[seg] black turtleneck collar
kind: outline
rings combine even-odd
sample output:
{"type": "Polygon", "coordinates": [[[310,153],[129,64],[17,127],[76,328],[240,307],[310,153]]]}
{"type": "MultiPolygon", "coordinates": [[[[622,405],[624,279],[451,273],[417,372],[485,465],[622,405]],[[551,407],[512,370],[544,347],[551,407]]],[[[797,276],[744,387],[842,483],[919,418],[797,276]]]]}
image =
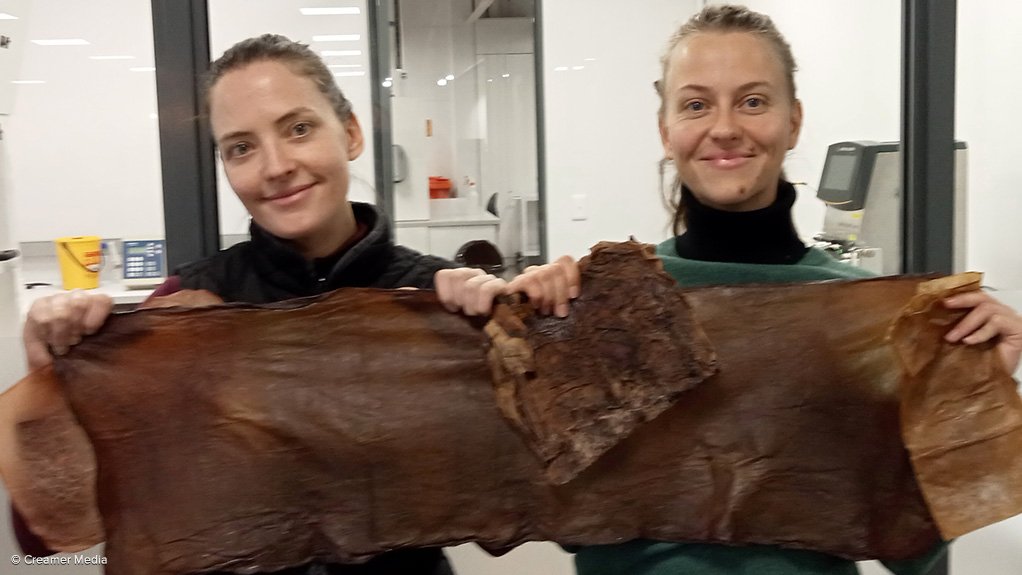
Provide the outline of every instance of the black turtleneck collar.
{"type": "Polygon", "coordinates": [[[791,218],[791,210],[796,198],[795,188],[788,182],[781,180],[778,186],[777,198],[773,204],[761,209],[743,212],[723,211],[701,204],[687,187],[682,187],[682,201],[685,211],[686,231],[675,240],[678,256],[688,259],[707,261],[760,264],[795,264],[809,251],[798,237],[791,218]]]}

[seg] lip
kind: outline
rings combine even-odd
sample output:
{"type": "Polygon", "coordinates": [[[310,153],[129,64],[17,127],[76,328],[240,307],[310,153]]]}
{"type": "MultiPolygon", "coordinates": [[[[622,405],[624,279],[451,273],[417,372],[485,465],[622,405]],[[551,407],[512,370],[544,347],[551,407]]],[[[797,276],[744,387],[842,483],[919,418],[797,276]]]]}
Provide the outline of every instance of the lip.
{"type": "Polygon", "coordinates": [[[732,169],[740,167],[749,162],[755,155],[728,153],[721,153],[707,156],[699,159],[713,167],[721,169],[732,169]]]}
{"type": "Polygon", "coordinates": [[[312,188],[314,184],[308,184],[306,185],[293,187],[275,194],[266,198],[265,201],[278,205],[284,205],[293,203],[298,201],[304,196],[304,192],[312,188]]]}

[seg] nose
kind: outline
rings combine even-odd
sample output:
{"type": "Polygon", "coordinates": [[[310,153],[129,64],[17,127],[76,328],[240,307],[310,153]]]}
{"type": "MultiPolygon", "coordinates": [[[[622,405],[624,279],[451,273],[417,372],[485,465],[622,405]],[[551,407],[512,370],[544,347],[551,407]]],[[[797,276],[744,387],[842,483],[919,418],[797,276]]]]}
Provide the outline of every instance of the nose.
{"type": "Polygon", "coordinates": [[[263,175],[266,179],[273,180],[288,176],[295,170],[295,161],[287,144],[279,141],[273,141],[264,145],[263,163],[262,166],[263,175]]]}
{"type": "Polygon", "coordinates": [[[737,140],[742,132],[739,124],[738,124],[735,111],[728,107],[720,107],[715,115],[714,121],[710,131],[710,135],[713,139],[723,141],[737,140]]]}

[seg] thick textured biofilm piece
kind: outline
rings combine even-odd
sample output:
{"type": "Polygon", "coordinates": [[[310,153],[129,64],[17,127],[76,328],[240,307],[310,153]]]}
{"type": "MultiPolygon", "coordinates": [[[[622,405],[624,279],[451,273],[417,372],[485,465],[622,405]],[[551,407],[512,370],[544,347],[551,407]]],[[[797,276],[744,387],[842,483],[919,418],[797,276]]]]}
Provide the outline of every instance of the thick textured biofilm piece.
{"type": "MultiPolygon", "coordinates": [[[[488,366],[489,339],[472,319],[445,312],[430,292],[344,289],[320,299],[264,307],[235,305],[155,310],[118,315],[56,363],[63,393],[95,451],[97,500],[107,540],[108,573],[115,575],[269,571],[314,560],[360,561],[390,549],[477,541],[492,549],[540,539],[584,546],[640,538],[680,541],[776,544],[858,558],[904,558],[927,551],[940,537],[927,505],[939,517],[953,503],[956,526],[978,527],[1019,511],[1017,479],[977,477],[961,450],[919,449],[909,429],[906,452],[899,417],[941,430],[949,446],[964,438],[969,452],[996,459],[983,472],[1012,473],[1020,442],[1000,443],[998,433],[1018,417],[1021,408],[997,385],[951,386],[945,374],[990,369],[997,356],[991,347],[956,355],[951,364],[902,375],[885,334],[923,280],[904,277],[814,284],[699,288],[678,294],[653,277],[659,273],[641,245],[604,246],[591,256],[580,302],[568,318],[521,319],[512,308],[498,311],[501,321],[486,328],[499,342],[488,366]],[[647,422],[663,404],[631,385],[637,372],[654,384],[674,369],[691,374],[687,391],[664,385],[676,402],[647,422]],[[942,400],[964,406],[953,427],[943,426],[925,396],[938,388],[942,400]],[[562,385],[571,361],[595,363],[594,353],[623,359],[577,369],[577,386],[602,390],[591,395],[562,385]],[[652,332],[663,332],[657,357],[643,356],[623,334],[652,332]],[[672,309],[670,327],[651,324],[644,310],[672,309]],[[558,391],[580,398],[582,418],[554,399],[558,391]],[[697,384],[709,367],[710,341],[720,371],[697,384]],[[676,331],[681,324],[700,326],[706,337],[676,331]],[[585,416],[612,420],[587,427],[585,416]],[[900,400],[903,388],[924,397],[900,400]],[[597,333],[608,333],[608,343],[593,343],[597,333]],[[537,409],[544,397],[552,397],[550,409],[537,409]],[[925,480],[939,470],[940,485],[925,480]]],[[[7,404],[30,380],[0,397],[4,439],[19,436],[11,454],[0,459],[5,480],[17,477],[26,452],[68,458],[37,433],[19,433],[9,422],[32,423],[25,411],[7,404]]],[[[45,501],[26,502],[35,493],[23,487],[11,494],[37,534],[53,533],[45,501]]],[[[893,342],[900,349],[930,344],[896,329],[893,342]]]]}
{"type": "Polygon", "coordinates": [[[499,308],[487,330],[494,342],[491,353],[498,406],[546,464],[548,477],[559,485],[567,482],[642,424],[653,419],[674,403],[680,395],[716,372],[715,356],[703,331],[692,319],[691,311],[673,279],[666,275],[649,245],[604,243],[593,248],[600,256],[580,261],[583,294],[573,304],[571,321],[537,317],[528,304],[499,308]],[[622,277],[628,277],[631,287],[622,290],[622,277]]]}

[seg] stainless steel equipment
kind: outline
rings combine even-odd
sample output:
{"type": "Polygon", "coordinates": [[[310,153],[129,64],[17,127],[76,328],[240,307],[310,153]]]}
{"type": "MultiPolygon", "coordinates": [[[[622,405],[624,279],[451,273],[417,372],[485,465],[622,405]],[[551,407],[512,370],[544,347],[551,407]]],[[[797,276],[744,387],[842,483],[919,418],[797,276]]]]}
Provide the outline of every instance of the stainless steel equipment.
{"type": "MultiPolygon", "coordinates": [[[[850,141],[832,144],[829,148],[817,194],[827,205],[823,230],[816,239],[844,260],[886,275],[901,273],[903,263],[902,236],[903,204],[901,189],[900,144],[895,142],[850,141]]],[[[966,188],[967,146],[962,142],[955,143],[954,271],[964,271],[966,250],[966,188]]]]}

